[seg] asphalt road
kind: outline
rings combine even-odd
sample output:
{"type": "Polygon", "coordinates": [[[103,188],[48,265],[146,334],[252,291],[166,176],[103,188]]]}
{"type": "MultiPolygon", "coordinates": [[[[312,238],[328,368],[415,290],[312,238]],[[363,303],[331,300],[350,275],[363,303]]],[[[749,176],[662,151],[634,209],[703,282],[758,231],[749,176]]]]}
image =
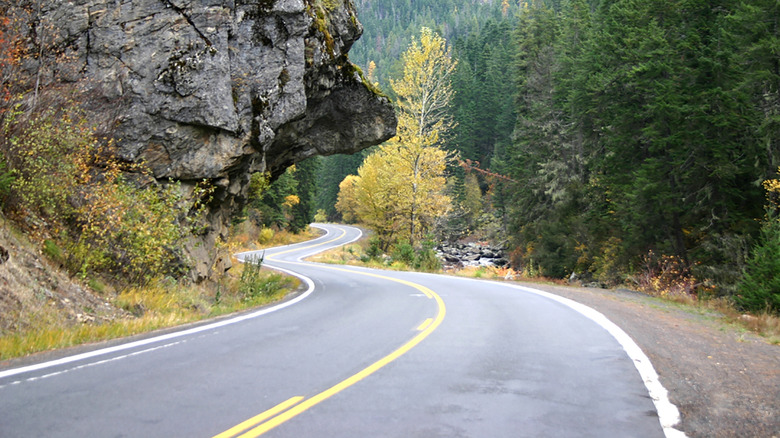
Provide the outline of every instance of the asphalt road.
{"type": "Polygon", "coordinates": [[[328,233],[311,242],[266,251],[264,264],[300,275],[309,290],[280,305],[219,322],[21,368],[0,371],[0,437],[392,437],[656,437],[681,435],[670,426],[676,421],[677,409],[669,403],[648,360],[625,334],[593,310],[541,292],[498,283],[427,274],[380,271],[300,262],[307,255],[359,238],[359,229],[321,224],[328,233]]]}

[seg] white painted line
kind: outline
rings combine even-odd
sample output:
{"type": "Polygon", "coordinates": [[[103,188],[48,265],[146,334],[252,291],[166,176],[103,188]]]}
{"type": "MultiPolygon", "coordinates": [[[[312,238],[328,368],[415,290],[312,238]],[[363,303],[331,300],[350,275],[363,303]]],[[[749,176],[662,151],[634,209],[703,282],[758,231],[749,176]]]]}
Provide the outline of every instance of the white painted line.
{"type": "MultiPolygon", "coordinates": [[[[152,344],[195,334],[234,324],[274,312],[293,305],[307,298],[315,289],[314,282],[309,278],[300,274],[281,268],[273,267],[275,269],[297,277],[307,284],[307,291],[293,299],[277,305],[233,318],[185,330],[101,349],[66,357],[59,359],[8,370],[0,371],[0,378],[4,378],[67,364],[113,353],[132,349],[152,344]]],[[[247,252],[236,255],[245,255],[253,252],[247,252]]]]}
{"type": "MultiPolygon", "coordinates": [[[[310,226],[326,231],[327,233],[313,240],[303,242],[295,243],[277,247],[267,248],[268,249],[278,250],[290,247],[297,245],[307,245],[316,244],[318,241],[328,239],[332,233],[332,231],[318,224],[311,224],[310,226]]],[[[255,254],[265,252],[266,248],[261,250],[246,251],[238,253],[233,254],[239,261],[243,262],[247,255],[255,254]]]]}
{"type": "MultiPolygon", "coordinates": [[[[658,413],[659,421],[666,438],[688,438],[685,433],[675,428],[680,422],[680,414],[678,408],[668,399],[668,392],[660,381],[657,373],[648,357],[629,335],[604,315],[591,307],[557,295],[532,288],[499,281],[461,277],[447,276],[447,278],[461,280],[479,282],[489,282],[535,294],[561,303],[591,320],[606,330],[621,346],[631,360],[638,371],[658,413]]],[[[437,277],[443,274],[431,274],[419,273],[419,275],[437,277]]]]}
{"type": "Polygon", "coordinates": [[[505,284],[507,286],[538,295],[558,302],[572,309],[598,324],[617,340],[634,364],[640,375],[657,410],[660,423],[667,438],[682,438],[687,437],[685,433],[674,427],[680,423],[680,414],[678,408],[668,399],[668,392],[660,381],[657,373],[648,357],[628,334],[601,313],[590,307],[572,300],[554,294],[531,288],[517,285],[505,284]]]}
{"type": "MultiPolygon", "coordinates": [[[[0,371],[0,378],[4,378],[93,358],[109,354],[128,350],[156,343],[179,338],[223,327],[259,317],[291,306],[307,298],[315,289],[314,283],[310,278],[286,269],[268,265],[268,267],[295,276],[307,284],[307,290],[292,300],[254,312],[229,319],[185,330],[96,350],[54,360],[8,370],[0,371]]],[[[332,231],[323,226],[312,224],[312,226],[325,230],[327,234],[307,243],[309,243],[329,237],[332,231]]],[[[251,251],[235,254],[238,260],[243,262],[247,255],[264,251],[251,251]]],[[[362,230],[352,227],[358,231],[358,236],[345,244],[351,243],[362,237],[362,230]]],[[[126,354],[123,358],[131,356],[126,354]]]]}
{"type": "Polygon", "coordinates": [[[99,365],[139,355],[150,352],[180,344],[186,342],[185,340],[175,342],[138,351],[115,357],[85,364],[39,376],[11,382],[11,383],[4,385],[0,385],[0,389],[1,389],[7,386],[19,384],[25,382],[32,382],[60,375],[85,368],[99,365]]]}
{"type": "MultiPolygon", "coordinates": [[[[342,228],[350,228],[355,230],[358,232],[357,236],[350,240],[346,242],[339,244],[339,246],[344,246],[348,244],[352,243],[360,239],[364,235],[361,229],[354,227],[346,226],[342,226],[342,228]]],[[[303,258],[309,257],[319,252],[321,252],[325,249],[318,249],[318,250],[309,254],[303,255],[297,258],[296,257],[296,261],[301,262],[303,258]]],[[[325,229],[325,228],[316,224],[310,225],[321,229],[325,229]]],[[[329,233],[327,229],[325,230],[329,233]]]]}

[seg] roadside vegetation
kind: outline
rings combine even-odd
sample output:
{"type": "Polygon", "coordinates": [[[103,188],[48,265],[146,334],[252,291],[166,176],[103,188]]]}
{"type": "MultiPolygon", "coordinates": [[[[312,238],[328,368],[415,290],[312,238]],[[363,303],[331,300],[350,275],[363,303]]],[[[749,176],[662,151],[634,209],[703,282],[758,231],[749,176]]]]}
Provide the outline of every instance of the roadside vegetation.
{"type": "MultiPolygon", "coordinates": [[[[433,249],[427,249],[412,251],[410,246],[402,244],[400,248],[394,247],[387,253],[381,252],[376,237],[364,237],[357,242],[317,254],[307,259],[314,262],[358,266],[380,269],[436,273],[488,280],[546,284],[561,286],[582,287],[582,282],[549,277],[544,276],[540,270],[529,267],[519,271],[509,267],[483,266],[467,266],[460,268],[444,270],[433,249]]],[[[622,284],[615,288],[626,288],[642,293],[651,298],[658,299],[660,304],[677,306],[684,311],[696,314],[705,314],[714,319],[742,330],[759,335],[772,344],[780,344],[780,317],[770,311],[754,312],[746,312],[728,298],[712,296],[696,296],[689,293],[683,293],[685,287],[689,287],[690,277],[679,277],[672,266],[664,270],[659,270],[651,263],[642,272],[643,283],[622,284]]]]}
{"type": "MultiPolygon", "coordinates": [[[[0,361],[49,350],[118,338],[181,325],[249,309],[279,301],[299,287],[300,280],[262,268],[262,260],[257,264],[237,264],[217,283],[199,284],[177,281],[171,277],[154,279],[142,285],[119,288],[104,280],[71,278],[59,268],[56,261],[36,255],[35,244],[25,239],[25,235],[4,220],[2,244],[14,247],[12,257],[3,264],[2,278],[9,280],[8,272],[18,272],[24,270],[39,271],[36,277],[10,278],[13,287],[21,304],[18,308],[3,307],[0,336],[0,361]]],[[[269,241],[268,245],[275,246],[277,241],[269,241]]]]}

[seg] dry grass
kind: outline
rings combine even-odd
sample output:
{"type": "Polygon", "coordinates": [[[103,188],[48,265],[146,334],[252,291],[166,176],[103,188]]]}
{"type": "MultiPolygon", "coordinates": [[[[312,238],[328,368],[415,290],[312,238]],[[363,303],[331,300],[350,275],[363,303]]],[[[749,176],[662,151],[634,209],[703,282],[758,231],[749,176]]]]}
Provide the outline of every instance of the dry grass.
{"type": "Polygon", "coordinates": [[[300,233],[295,234],[285,230],[279,231],[275,231],[272,238],[265,243],[260,245],[260,249],[281,246],[304,242],[313,239],[322,235],[322,231],[318,229],[308,227],[300,233]]]}
{"type": "Polygon", "coordinates": [[[705,300],[701,300],[695,304],[710,309],[723,315],[723,319],[727,322],[738,326],[766,338],[769,343],[776,344],[780,344],[780,316],[771,313],[766,310],[757,314],[751,314],[740,312],[729,300],[722,298],[717,299],[705,300]]]}
{"type": "MultiPolygon", "coordinates": [[[[176,326],[234,312],[269,304],[280,300],[300,285],[300,281],[292,277],[284,277],[283,281],[272,279],[281,286],[270,293],[246,299],[238,293],[241,266],[218,285],[207,286],[184,286],[163,282],[141,289],[131,289],[123,292],[114,298],[111,303],[128,311],[130,315],[117,320],[103,323],[92,321],[74,324],[58,315],[54,307],[39,310],[37,314],[28,316],[37,319],[39,323],[33,329],[5,334],[0,339],[0,360],[18,357],[38,352],[123,337],[176,326]]],[[[280,274],[263,270],[263,275],[269,279],[280,274]]]]}
{"type": "Polygon", "coordinates": [[[267,228],[261,228],[247,220],[233,227],[231,231],[231,238],[228,244],[228,248],[231,254],[239,252],[253,250],[269,248],[304,242],[318,237],[322,234],[321,230],[309,227],[297,234],[284,230],[275,230],[267,228]]]}
{"type": "MultiPolygon", "coordinates": [[[[57,289],[52,296],[31,296],[20,309],[14,311],[13,320],[15,324],[6,325],[4,330],[0,330],[0,360],[23,356],[39,352],[128,336],[202,320],[277,302],[299,287],[300,281],[293,277],[287,277],[271,271],[262,270],[256,282],[263,287],[263,293],[246,296],[246,292],[241,292],[241,275],[245,265],[236,265],[218,284],[200,285],[184,285],[168,280],[158,280],[142,288],[133,288],[117,292],[97,281],[90,281],[93,290],[102,289],[90,299],[99,303],[108,303],[104,309],[86,310],[76,318],[63,310],[62,302],[77,299],[74,294],[68,298],[57,296],[57,289]]],[[[274,238],[267,243],[270,247],[311,239],[318,234],[317,229],[296,235],[289,233],[275,233],[274,238]]],[[[246,248],[249,241],[257,241],[250,234],[235,233],[235,239],[227,244],[228,248],[246,248]]],[[[28,267],[20,266],[17,270],[25,281],[31,285],[36,284],[34,279],[26,274],[28,267]]],[[[46,267],[59,282],[67,282],[68,278],[55,272],[55,268],[44,262],[46,267]]],[[[76,295],[79,287],[73,286],[65,289],[76,295]]],[[[29,253],[33,253],[32,245],[25,241],[22,245],[31,245],[29,253]]],[[[19,257],[33,257],[19,253],[19,257]]],[[[8,269],[9,262],[3,269],[8,269]]]]}
{"type": "Polygon", "coordinates": [[[49,306],[37,310],[38,323],[31,329],[12,332],[0,337],[0,359],[6,359],[48,350],[127,336],[194,321],[208,316],[207,306],[199,307],[194,305],[195,301],[202,299],[201,291],[195,288],[170,287],[159,285],[143,290],[129,290],[109,300],[115,306],[125,308],[133,312],[124,317],[110,321],[87,320],[79,322],[66,319],[57,311],[56,306],[49,306]]]}
{"type": "Polygon", "coordinates": [[[362,257],[365,252],[366,239],[362,239],[355,243],[332,249],[317,254],[307,259],[310,261],[323,263],[355,265],[373,267],[380,267],[385,265],[378,261],[370,262],[363,262],[362,257]]]}
{"type": "Polygon", "coordinates": [[[693,295],[686,294],[678,295],[667,295],[647,294],[665,302],[669,302],[677,304],[686,311],[708,314],[725,323],[760,336],[764,338],[771,344],[780,344],[780,316],[764,311],[757,314],[741,312],[728,298],[708,298],[700,299],[693,295]]]}

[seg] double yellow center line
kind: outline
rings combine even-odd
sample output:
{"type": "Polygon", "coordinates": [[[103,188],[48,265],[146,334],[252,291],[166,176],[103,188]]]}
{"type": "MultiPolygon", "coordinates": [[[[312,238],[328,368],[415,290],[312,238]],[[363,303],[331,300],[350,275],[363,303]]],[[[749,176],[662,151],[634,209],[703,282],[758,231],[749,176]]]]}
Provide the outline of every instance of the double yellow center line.
{"type": "Polygon", "coordinates": [[[251,438],[259,436],[291,419],[318,404],[364,379],[398,358],[413,348],[432,333],[442,322],[446,313],[446,307],[440,296],[425,286],[403,280],[370,273],[354,271],[333,267],[327,267],[330,269],[378,278],[402,284],[418,290],[437,303],[438,310],[435,317],[426,319],[417,329],[420,333],[391,353],[357,373],[333,386],[311,397],[307,398],[300,396],[293,397],[264,412],[241,423],[212,438],[251,438]]]}

